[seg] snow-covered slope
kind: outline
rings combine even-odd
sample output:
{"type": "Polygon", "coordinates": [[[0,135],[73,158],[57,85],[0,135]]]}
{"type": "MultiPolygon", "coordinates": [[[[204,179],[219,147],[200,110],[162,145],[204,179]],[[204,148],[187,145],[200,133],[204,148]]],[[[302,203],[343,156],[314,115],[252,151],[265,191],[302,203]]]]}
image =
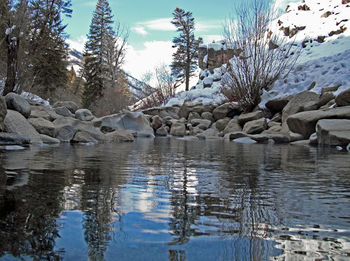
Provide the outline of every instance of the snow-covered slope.
{"type": "MultiPolygon", "coordinates": [[[[289,3],[285,13],[273,22],[270,27],[272,32],[279,35],[287,40],[294,41],[303,47],[300,57],[296,66],[286,79],[279,79],[269,92],[264,92],[260,106],[263,107],[267,101],[276,97],[284,96],[297,93],[308,89],[313,82],[317,83],[311,91],[320,93],[323,87],[341,86],[338,91],[339,92],[350,87],[350,0],[304,0],[304,1],[289,3]]],[[[168,102],[168,105],[178,104],[182,104],[185,99],[193,101],[193,103],[202,103],[206,104],[223,102],[224,98],[220,93],[220,81],[215,81],[210,88],[204,88],[204,82],[213,79],[217,79],[224,74],[225,66],[214,70],[214,75],[207,70],[202,71],[199,75],[205,75],[204,79],[199,81],[192,91],[180,93],[168,102]]]]}

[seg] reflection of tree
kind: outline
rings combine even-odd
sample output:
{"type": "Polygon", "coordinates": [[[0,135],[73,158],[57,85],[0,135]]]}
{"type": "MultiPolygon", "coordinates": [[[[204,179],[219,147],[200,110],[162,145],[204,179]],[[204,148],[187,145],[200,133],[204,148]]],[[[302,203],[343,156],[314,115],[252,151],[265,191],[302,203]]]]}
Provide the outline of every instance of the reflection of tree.
{"type": "MultiPolygon", "coordinates": [[[[0,205],[0,236],[1,240],[0,247],[0,257],[6,252],[16,257],[23,256],[28,256],[35,260],[61,260],[64,251],[57,251],[54,249],[55,245],[55,241],[58,236],[58,226],[56,219],[61,211],[60,206],[60,199],[62,195],[63,180],[57,178],[51,178],[57,174],[53,171],[44,171],[36,175],[35,179],[29,180],[28,184],[20,187],[5,191],[3,196],[4,204],[0,205]]],[[[17,170],[17,175],[21,175],[22,170],[17,170]]],[[[13,180],[14,184],[17,181],[13,180]]]]}
{"type": "Polygon", "coordinates": [[[84,212],[84,216],[83,223],[85,239],[89,247],[89,257],[93,260],[103,260],[104,254],[111,239],[110,235],[112,219],[113,215],[111,205],[113,201],[113,192],[110,186],[112,184],[101,184],[102,182],[100,174],[100,170],[96,169],[85,170],[85,184],[82,189],[82,209],[84,212]]]}

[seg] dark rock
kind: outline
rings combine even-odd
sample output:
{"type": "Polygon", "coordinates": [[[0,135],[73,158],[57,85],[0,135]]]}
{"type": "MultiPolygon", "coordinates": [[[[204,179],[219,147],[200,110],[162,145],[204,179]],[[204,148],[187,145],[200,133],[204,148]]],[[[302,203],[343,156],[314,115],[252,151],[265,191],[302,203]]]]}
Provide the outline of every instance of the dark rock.
{"type": "Polygon", "coordinates": [[[27,100],[25,99],[19,95],[14,93],[8,93],[5,97],[6,104],[8,109],[16,111],[23,115],[26,119],[27,118],[30,116],[31,112],[31,107],[27,100]]]}
{"type": "Polygon", "coordinates": [[[167,136],[168,134],[168,132],[165,126],[162,126],[156,130],[156,136],[167,136]]]}
{"type": "Polygon", "coordinates": [[[30,139],[27,137],[13,133],[8,133],[0,132],[0,145],[26,145],[30,144],[30,139]]]}
{"type": "Polygon", "coordinates": [[[190,112],[188,117],[188,121],[190,121],[194,119],[201,119],[201,115],[200,117],[199,113],[195,112],[190,112]]]}
{"type": "Polygon", "coordinates": [[[319,107],[321,107],[325,105],[330,101],[335,98],[334,94],[331,92],[326,92],[322,94],[321,94],[318,104],[319,107]]]}
{"type": "Polygon", "coordinates": [[[231,119],[232,118],[226,117],[217,121],[216,122],[216,127],[219,131],[223,131],[226,127],[230,121],[231,119]]]}
{"type": "Polygon", "coordinates": [[[163,121],[161,117],[157,115],[156,115],[152,117],[151,120],[151,125],[152,127],[155,131],[161,127],[163,123],[163,121]]]}
{"type": "Polygon", "coordinates": [[[43,134],[40,134],[41,140],[42,138],[43,143],[48,144],[59,144],[60,142],[60,140],[43,134]]]}
{"type": "Polygon", "coordinates": [[[238,121],[241,126],[244,126],[246,122],[247,122],[259,119],[264,117],[264,115],[262,111],[259,110],[254,112],[241,114],[238,118],[238,121]]]}
{"type": "Polygon", "coordinates": [[[74,136],[71,140],[72,143],[98,143],[98,141],[90,135],[90,133],[83,131],[77,131],[74,136]]]}
{"type": "Polygon", "coordinates": [[[1,132],[4,128],[4,120],[6,116],[7,112],[7,108],[5,99],[3,98],[5,97],[0,96],[0,130],[1,132]]]}
{"type": "Polygon", "coordinates": [[[182,137],[186,135],[186,128],[184,123],[177,121],[178,122],[173,122],[172,126],[171,124],[170,134],[174,136],[177,136],[182,137]]]}
{"type": "Polygon", "coordinates": [[[215,120],[219,120],[227,117],[233,118],[232,117],[239,114],[240,112],[240,110],[239,105],[231,103],[226,103],[216,107],[213,111],[213,116],[215,120]]]}
{"type": "Polygon", "coordinates": [[[247,122],[244,126],[243,128],[243,132],[245,132],[248,134],[258,134],[267,129],[267,123],[265,118],[260,118],[260,119],[247,122]]]}
{"type": "Polygon", "coordinates": [[[213,122],[214,120],[213,116],[211,112],[204,112],[201,114],[201,118],[204,119],[209,120],[213,122]]]}
{"type": "Polygon", "coordinates": [[[336,104],[338,105],[336,106],[346,106],[350,105],[350,88],[348,89],[343,91],[339,94],[337,96],[335,100],[336,104]]]}
{"type": "Polygon", "coordinates": [[[287,97],[282,97],[274,99],[269,101],[265,104],[266,108],[270,110],[273,114],[274,113],[282,112],[283,109],[288,103],[293,96],[285,96],[287,97]]]}
{"type": "Polygon", "coordinates": [[[70,110],[64,106],[60,106],[62,107],[55,107],[54,109],[55,113],[64,117],[74,117],[74,116],[70,110]]]}

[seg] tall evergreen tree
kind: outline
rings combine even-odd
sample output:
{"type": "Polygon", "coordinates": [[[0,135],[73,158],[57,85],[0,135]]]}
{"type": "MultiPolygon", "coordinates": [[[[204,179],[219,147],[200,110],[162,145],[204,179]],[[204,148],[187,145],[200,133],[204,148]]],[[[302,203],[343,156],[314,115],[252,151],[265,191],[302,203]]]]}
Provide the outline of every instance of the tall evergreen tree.
{"type": "Polygon", "coordinates": [[[191,13],[177,7],[173,13],[173,17],[172,24],[174,24],[180,34],[179,36],[173,39],[173,48],[177,48],[176,52],[173,55],[173,61],[171,65],[172,73],[179,81],[185,80],[186,87],[186,91],[190,90],[189,89],[189,80],[193,73],[197,67],[198,53],[199,45],[202,41],[202,38],[196,39],[194,35],[195,23],[191,13]]]}
{"type": "Polygon", "coordinates": [[[113,17],[111,9],[107,0],[98,0],[90,26],[89,34],[87,36],[88,39],[85,45],[83,75],[86,81],[85,88],[83,94],[83,106],[88,108],[99,98],[103,96],[103,91],[108,81],[108,71],[110,70],[107,63],[108,55],[108,42],[115,33],[112,26],[113,22],[113,17]]]}
{"type": "Polygon", "coordinates": [[[70,17],[72,13],[71,4],[71,0],[33,0],[31,3],[31,18],[32,22],[30,40],[30,52],[33,58],[33,86],[38,89],[39,94],[46,98],[52,97],[57,88],[66,86],[67,82],[67,61],[68,47],[65,41],[65,35],[64,31],[66,27],[62,21],[62,14],[70,17]]]}

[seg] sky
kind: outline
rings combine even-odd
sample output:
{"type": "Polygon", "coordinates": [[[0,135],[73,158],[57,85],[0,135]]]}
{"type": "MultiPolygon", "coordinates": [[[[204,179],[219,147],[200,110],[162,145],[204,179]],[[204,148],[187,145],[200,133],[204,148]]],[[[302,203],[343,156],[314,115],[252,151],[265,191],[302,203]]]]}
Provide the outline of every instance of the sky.
{"type": "MultiPolygon", "coordinates": [[[[148,72],[153,72],[156,67],[163,64],[170,65],[174,49],[171,42],[173,37],[177,35],[175,28],[170,22],[172,19],[172,13],[176,7],[192,12],[196,25],[195,36],[203,38],[205,43],[222,39],[224,22],[232,12],[234,3],[243,2],[247,0],[145,0],[108,0],[114,16],[114,21],[118,21],[123,26],[129,30],[128,47],[124,69],[135,77],[141,79],[144,74],[148,72]]],[[[68,42],[72,48],[82,51],[89,29],[93,12],[96,6],[97,0],[72,0],[72,5],[73,13],[72,18],[64,18],[67,25],[66,31],[69,36],[68,42]]],[[[272,0],[277,2],[281,6],[285,6],[288,0],[272,0]]]]}

